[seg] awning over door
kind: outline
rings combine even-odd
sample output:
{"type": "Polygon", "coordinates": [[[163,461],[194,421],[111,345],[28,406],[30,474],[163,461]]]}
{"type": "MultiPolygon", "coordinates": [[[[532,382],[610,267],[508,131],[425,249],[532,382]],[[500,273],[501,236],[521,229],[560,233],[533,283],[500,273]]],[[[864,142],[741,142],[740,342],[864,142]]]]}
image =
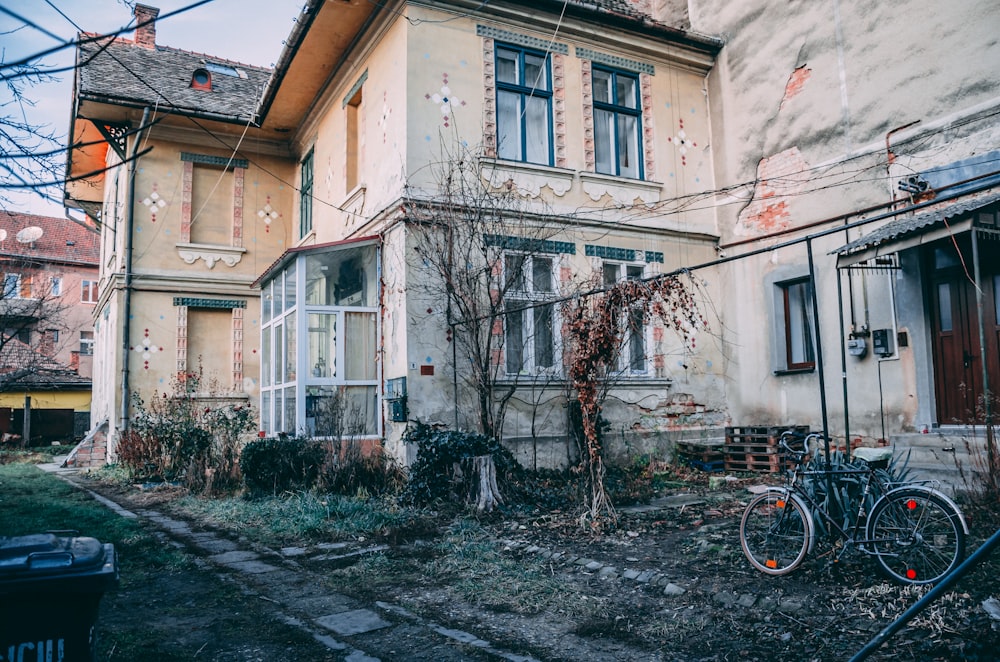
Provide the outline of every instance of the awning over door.
{"type": "Polygon", "coordinates": [[[955,218],[984,208],[1000,201],[1000,191],[992,190],[987,192],[961,198],[932,211],[905,217],[898,217],[877,228],[866,235],[843,246],[836,251],[838,256],[837,267],[843,268],[938,240],[942,238],[968,232],[974,225],[979,228],[1000,232],[997,209],[990,213],[972,214],[952,222],[955,218]]]}

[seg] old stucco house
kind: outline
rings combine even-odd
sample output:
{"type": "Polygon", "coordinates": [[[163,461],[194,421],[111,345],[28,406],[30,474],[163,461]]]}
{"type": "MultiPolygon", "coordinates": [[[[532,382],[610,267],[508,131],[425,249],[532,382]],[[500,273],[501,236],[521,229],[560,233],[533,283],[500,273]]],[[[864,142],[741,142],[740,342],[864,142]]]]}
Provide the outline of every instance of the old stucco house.
{"type": "MultiPolygon", "coordinates": [[[[262,431],[315,433],[323,404],[341,397],[357,416],[354,432],[406,457],[400,438],[407,419],[475,427],[475,395],[461,384],[467,361],[454,348],[450,313],[422,290],[432,257],[421,256],[417,230],[446,195],[440,164],[470,161],[485,190],[516,192],[518,212],[546,234],[484,234],[500,271],[514,264],[533,276],[509,292],[511,313],[493,330],[507,341],[492,359],[500,381],[518,385],[507,406],[503,436],[527,463],[558,464],[568,457],[559,309],[547,307],[596,273],[601,284],[691,269],[710,323],[682,344],[653,320],[633,327],[605,412],[622,452],[637,452],[679,435],[721,436],[721,426],[804,424],[842,436],[876,438],[979,419],[974,402],[986,382],[998,383],[992,230],[998,95],[989,2],[970,2],[947,14],[922,0],[888,8],[747,3],[611,1],[585,3],[308,2],[273,72],[156,46],[152,21],[114,45],[145,66],[97,75],[100,54],[80,70],[76,92],[77,140],[104,135],[112,149],[75,148],[70,171],[88,173],[109,160],[123,164],[89,186],[70,184],[69,199],[101,209],[106,226],[132,229],[107,235],[97,344],[110,357],[99,373],[106,418],[119,421],[128,414],[121,388],[157,388],[200,355],[231,389],[260,404],[262,431]]],[[[140,20],[156,11],[139,5],[140,20]]]]}

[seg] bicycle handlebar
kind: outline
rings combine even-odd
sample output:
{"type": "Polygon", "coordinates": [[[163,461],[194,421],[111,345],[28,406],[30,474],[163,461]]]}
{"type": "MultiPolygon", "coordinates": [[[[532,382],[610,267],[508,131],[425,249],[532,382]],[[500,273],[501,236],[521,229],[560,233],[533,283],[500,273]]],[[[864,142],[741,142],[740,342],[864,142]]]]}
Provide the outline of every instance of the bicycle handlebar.
{"type": "Polygon", "coordinates": [[[810,439],[814,438],[818,440],[821,436],[820,433],[814,433],[804,434],[791,430],[787,430],[780,434],[779,444],[785,451],[792,455],[797,456],[799,463],[806,457],[810,455],[810,439]],[[803,450],[796,450],[791,448],[788,443],[788,439],[801,439],[803,446],[803,450]]]}

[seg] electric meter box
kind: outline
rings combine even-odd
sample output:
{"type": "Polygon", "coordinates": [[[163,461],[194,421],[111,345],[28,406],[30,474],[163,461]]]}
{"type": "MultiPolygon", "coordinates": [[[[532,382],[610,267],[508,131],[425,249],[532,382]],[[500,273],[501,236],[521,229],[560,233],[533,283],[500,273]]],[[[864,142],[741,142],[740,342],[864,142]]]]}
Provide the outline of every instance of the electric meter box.
{"type": "Polygon", "coordinates": [[[892,329],[876,329],[872,331],[872,349],[875,354],[882,357],[891,356],[895,352],[892,329]]]}

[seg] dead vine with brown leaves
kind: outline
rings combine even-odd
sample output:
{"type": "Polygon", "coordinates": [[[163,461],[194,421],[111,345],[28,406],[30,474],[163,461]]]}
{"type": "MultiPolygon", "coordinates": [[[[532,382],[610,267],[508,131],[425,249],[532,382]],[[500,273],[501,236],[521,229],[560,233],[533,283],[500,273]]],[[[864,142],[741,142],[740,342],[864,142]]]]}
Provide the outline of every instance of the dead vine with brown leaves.
{"type": "Polygon", "coordinates": [[[586,472],[588,483],[588,502],[584,520],[591,528],[600,529],[607,520],[616,521],[616,514],[605,488],[604,450],[598,430],[598,422],[605,398],[614,382],[614,370],[633,316],[640,312],[643,320],[658,318],[665,327],[676,332],[687,348],[694,349],[696,331],[709,327],[695,296],[698,284],[687,273],[684,281],[680,275],[667,275],[648,280],[625,280],[602,292],[585,295],[564,304],[564,327],[569,349],[568,376],[580,406],[586,451],[581,458],[582,469],[586,472]]]}

